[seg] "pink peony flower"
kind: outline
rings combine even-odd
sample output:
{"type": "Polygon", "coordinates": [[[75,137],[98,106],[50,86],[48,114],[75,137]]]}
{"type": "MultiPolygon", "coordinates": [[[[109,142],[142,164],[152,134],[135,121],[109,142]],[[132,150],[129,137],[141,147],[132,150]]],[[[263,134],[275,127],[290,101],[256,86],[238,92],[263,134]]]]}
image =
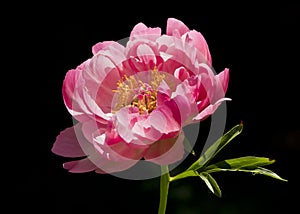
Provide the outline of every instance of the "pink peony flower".
{"type": "Polygon", "coordinates": [[[95,44],[92,48],[93,56],[74,69],[69,70],[65,77],[62,90],[64,102],[68,110],[76,121],[75,125],[62,131],[57,137],[52,149],[54,154],[77,159],[72,161],[64,163],[63,167],[71,172],[82,172],[95,171],[99,173],[111,173],[125,170],[133,166],[141,159],[161,165],[171,164],[181,160],[184,153],[183,141],[184,137],[183,127],[189,124],[199,122],[212,115],[222,102],[229,99],[224,96],[228,86],[229,72],[227,68],[216,76],[212,69],[212,61],[208,46],[202,34],[194,30],[190,30],[182,21],[170,17],[167,21],[166,34],[161,34],[161,29],[148,27],[142,23],[137,24],[132,30],[126,46],[113,41],[106,41],[95,44]]]}

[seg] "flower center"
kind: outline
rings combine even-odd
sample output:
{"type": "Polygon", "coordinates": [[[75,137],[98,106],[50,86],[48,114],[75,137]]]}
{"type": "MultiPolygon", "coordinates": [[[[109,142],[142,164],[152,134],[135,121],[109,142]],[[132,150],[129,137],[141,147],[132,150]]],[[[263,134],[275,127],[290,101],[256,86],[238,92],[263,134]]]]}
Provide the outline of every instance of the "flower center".
{"type": "Polygon", "coordinates": [[[116,101],[112,111],[114,113],[123,107],[130,106],[138,108],[140,114],[148,113],[148,114],[152,112],[157,106],[157,92],[158,88],[162,81],[165,77],[165,75],[157,70],[157,68],[153,68],[155,69],[148,72],[141,72],[137,74],[127,77],[125,74],[122,80],[117,81],[117,89],[112,91],[116,94],[116,101]]]}

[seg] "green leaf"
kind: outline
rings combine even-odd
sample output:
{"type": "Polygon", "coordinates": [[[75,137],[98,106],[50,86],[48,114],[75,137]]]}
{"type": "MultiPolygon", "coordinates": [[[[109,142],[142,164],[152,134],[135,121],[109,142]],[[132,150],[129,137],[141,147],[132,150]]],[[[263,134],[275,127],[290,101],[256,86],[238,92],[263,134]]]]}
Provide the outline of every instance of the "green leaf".
{"type": "Polygon", "coordinates": [[[246,169],[249,170],[255,169],[261,166],[269,165],[275,162],[276,161],[269,158],[264,157],[248,156],[244,156],[246,157],[242,157],[224,160],[214,164],[208,166],[204,168],[203,167],[203,171],[210,173],[210,172],[226,170],[229,169],[233,171],[234,170],[246,169]]]}
{"type": "Polygon", "coordinates": [[[173,181],[188,177],[200,176],[198,175],[200,174],[196,171],[191,170],[189,171],[185,171],[173,177],[170,177],[170,182],[173,181]]]}
{"type": "Polygon", "coordinates": [[[274,172],[270,170],[265,168],[260,167],[254,170],[251,170],[251,171],[253,175],[258,174],[266,175],[267,176],[280,180],[287,182],[289,180],[285,179],[284,179],[274,172]]]}
{"type": "Polygon", "coordinates": [[[199,176],[206,184],[207,186],[211,191],[211,192],[215,194],[216,196],[221,197],[222,193],[221,195],[221,188],[220,190],[219,186],[216,181],[210,174],[203,172],[204,173],[200,173],[199,176]]]}
{"type": "Polygon", "coordinates": [[[233,139],[242,132],[243,126],[243,124],[242,123],[235,126],[221,137],[215,142],[205,151],[203,155],[201,155],[199,159],[190,166],[187,170],[197,170],[204,166],[205,165],[215,157],[215,155],[219,152],[233,139]]]}
{"type": "Polygon", "coordinates": [[[268,169],[260,167],[263,166],[269,165],[275,162],[275,160],[272,160],[268,158],[263,157],[247,156],[243,157],[225,160],[208,166],[204,168],[203,169],[204,172],[209,173],[227,171],[236,171],[252,173],[253,175],[258,174],[260,174],[268,176],[279,180],[286,181],[288,180],[281,178],[278,174],[268,169]]]}

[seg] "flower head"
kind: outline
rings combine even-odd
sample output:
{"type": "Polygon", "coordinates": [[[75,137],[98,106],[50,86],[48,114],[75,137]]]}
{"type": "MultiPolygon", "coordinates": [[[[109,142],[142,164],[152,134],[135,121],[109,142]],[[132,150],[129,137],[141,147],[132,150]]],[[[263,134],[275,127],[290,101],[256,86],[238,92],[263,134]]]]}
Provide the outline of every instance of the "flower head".
{"type": "Polygon", "coordinates": [[[56,154],[67,157],[79,157],[83,158],[64,163],[64,168],[72,172],[82,172],[95,171],[101,173],[111,173],[125,170],[135,165],[141,159],[161,165],[171,164],[182,160],[184,152],[183,142],[184,136],[183,127],[189,124],[199,122],[212,115],[221,103],[226,100],[225,95],[228,86],[229,70],[225,69],[220,73],[215,75],[212,68],[212,61],[208,46],[203,36],[200,32],[190,29],[181,21],[170,17],[167,21],[166,34],[162,34],[160,28],[151,28],[141,23],[137,24],[132,30],[128,41],[125,45],[112,41],[106,41],[95,44],[92,48],[93,55],[76,68],[68,71],[64,79],[62,92],[65,105],[69,112],[77,121],[74,126],[66,129],[59,134],[51,150],[56,154]]]}

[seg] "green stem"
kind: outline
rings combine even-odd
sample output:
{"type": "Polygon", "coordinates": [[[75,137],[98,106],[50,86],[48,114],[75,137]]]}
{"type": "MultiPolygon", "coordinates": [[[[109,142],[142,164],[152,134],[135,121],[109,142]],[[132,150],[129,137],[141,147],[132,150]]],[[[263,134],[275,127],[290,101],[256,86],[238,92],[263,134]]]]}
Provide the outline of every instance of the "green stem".
{"type": "Polygon", "coordinates": [[[169,188],[170,178],[169,170],[167,165],[163,166],[161,166],[161,174],[162,172],[160,179],[160,198],[158,214],[165,214],[166,209],[167,205],[168,192],[169,188]]]}

